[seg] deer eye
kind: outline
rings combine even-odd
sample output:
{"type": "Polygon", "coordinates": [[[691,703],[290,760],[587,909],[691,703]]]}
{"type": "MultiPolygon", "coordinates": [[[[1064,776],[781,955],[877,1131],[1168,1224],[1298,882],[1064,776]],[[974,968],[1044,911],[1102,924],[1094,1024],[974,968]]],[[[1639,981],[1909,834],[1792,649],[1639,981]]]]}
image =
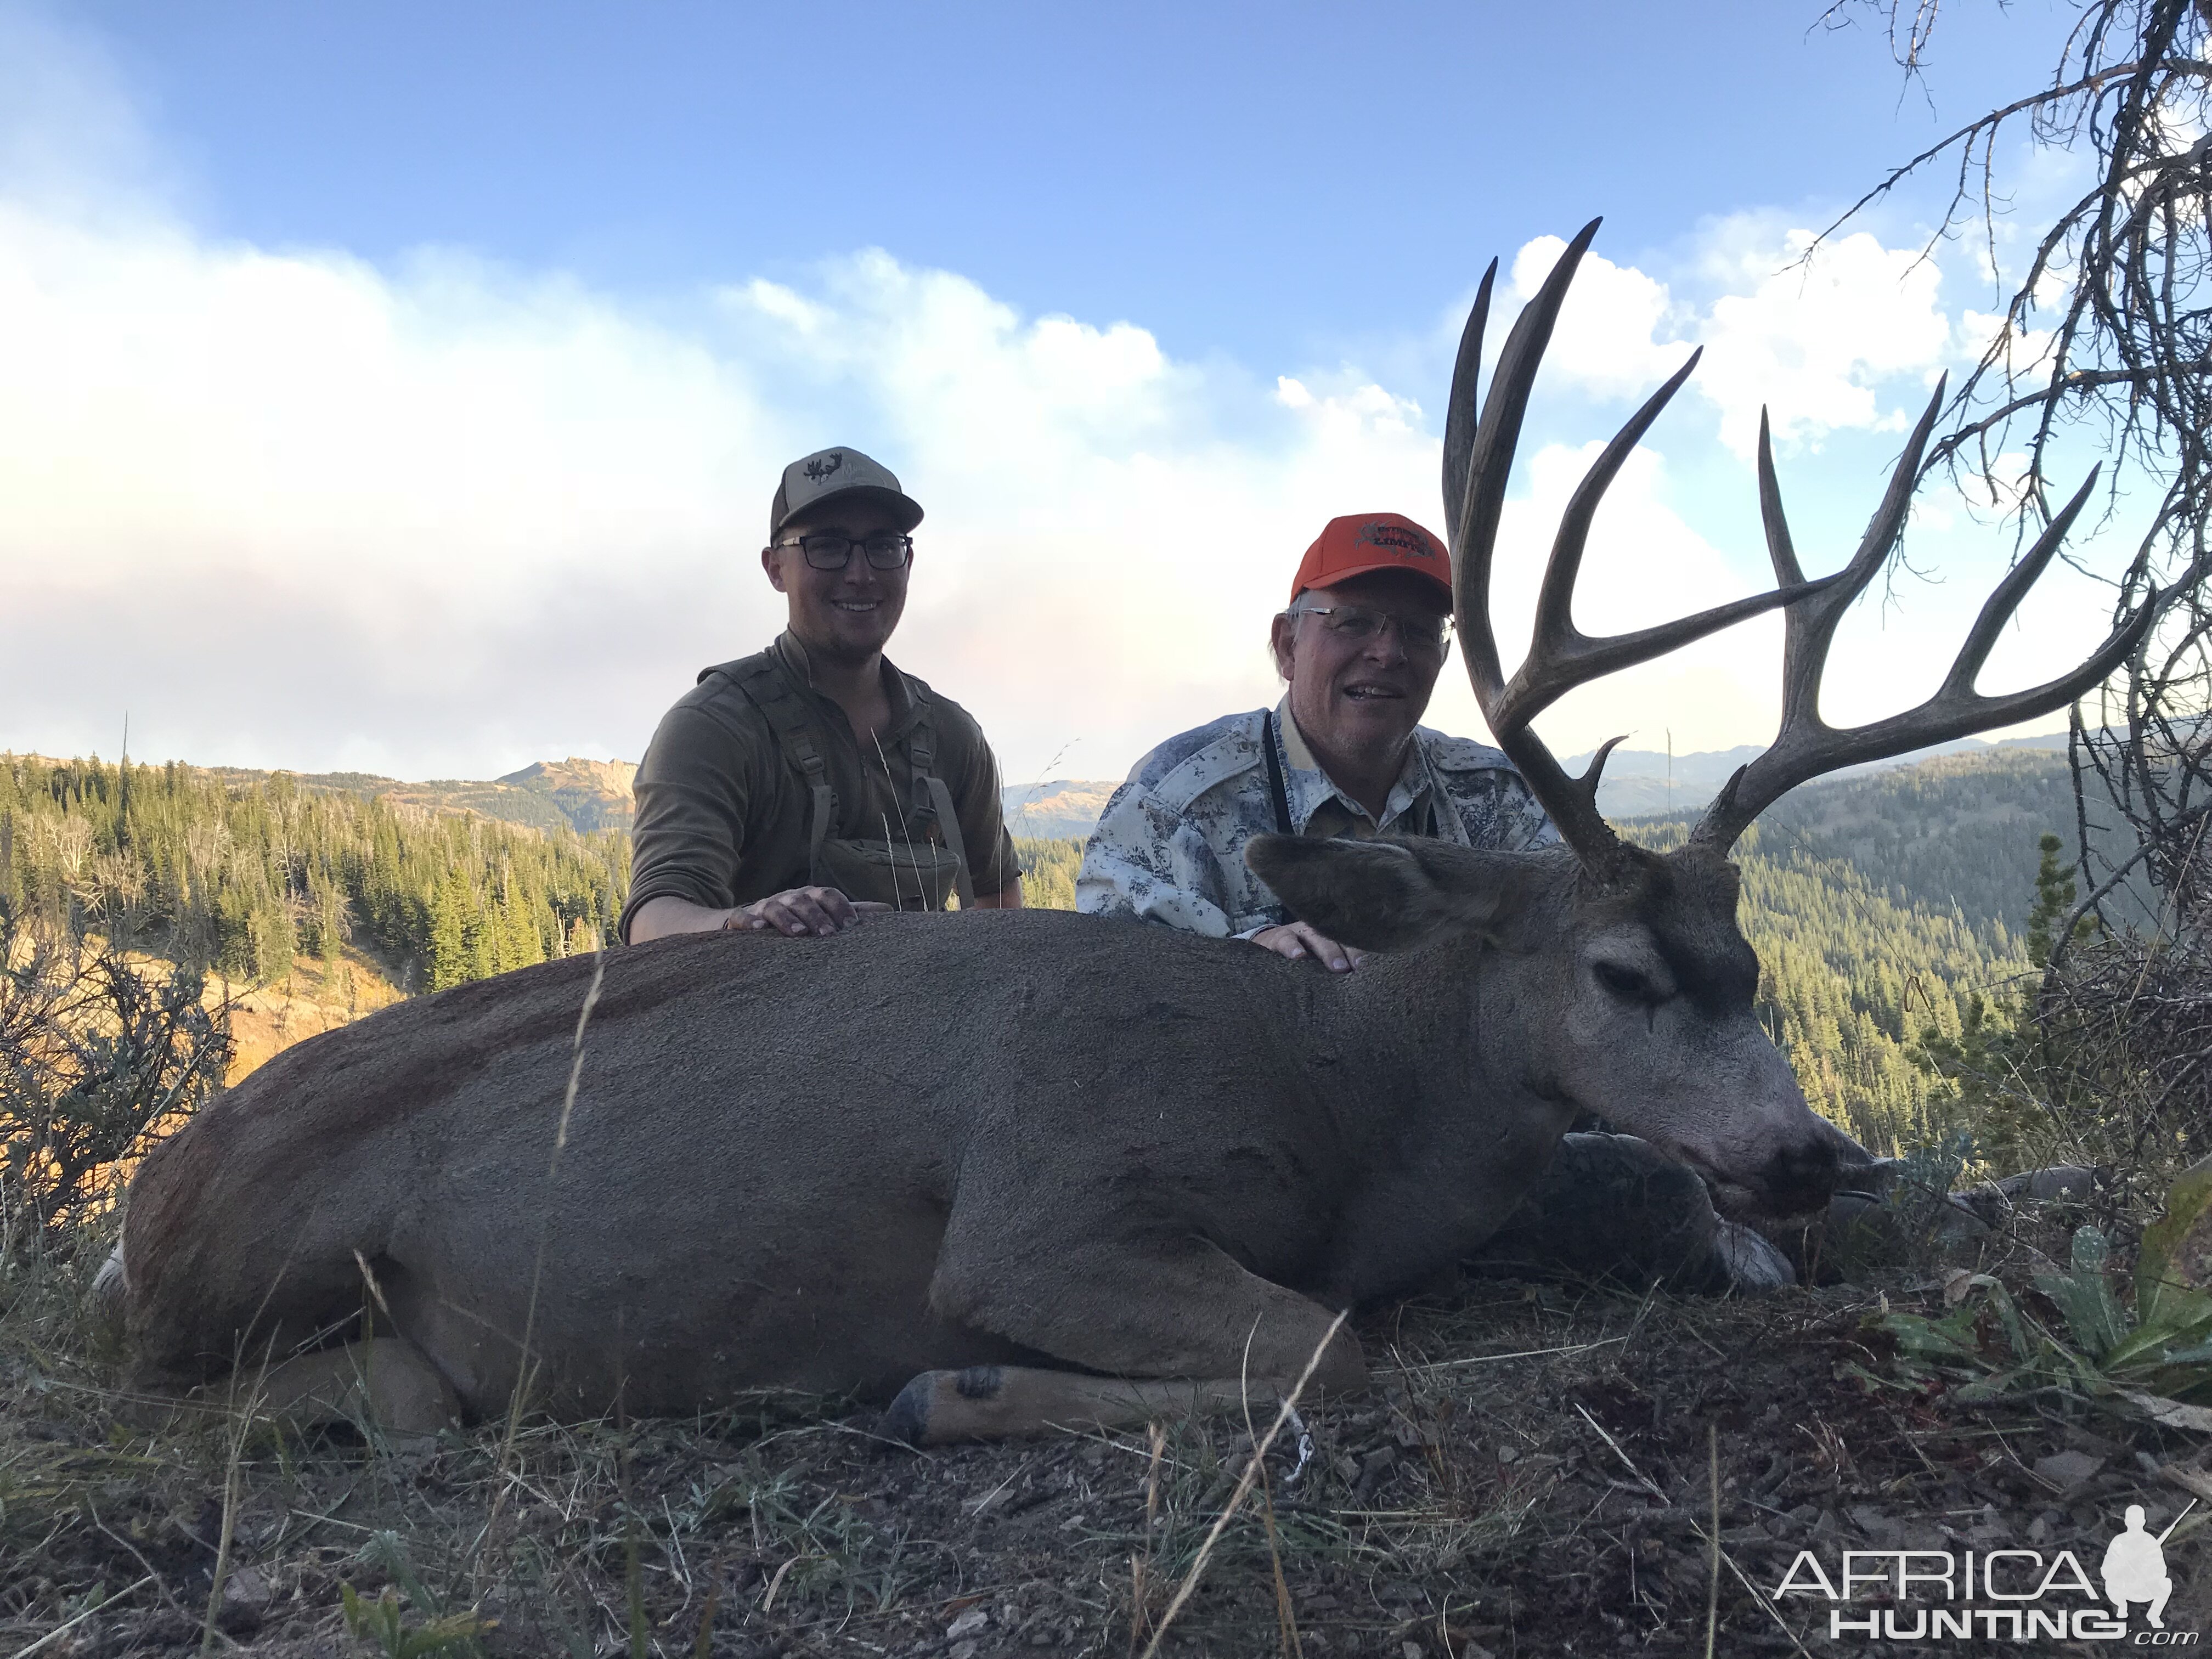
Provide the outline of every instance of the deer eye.
{"type": "Polygon", "coordinates": [[[1623,1000],[1642,1006],[1653,1005],[1662,1000],[1650,981],[1635,969],[1616,963],[1600,961],[1594,965],[1594,973],[1601,987],[1611,994],[1623,1000]]]}

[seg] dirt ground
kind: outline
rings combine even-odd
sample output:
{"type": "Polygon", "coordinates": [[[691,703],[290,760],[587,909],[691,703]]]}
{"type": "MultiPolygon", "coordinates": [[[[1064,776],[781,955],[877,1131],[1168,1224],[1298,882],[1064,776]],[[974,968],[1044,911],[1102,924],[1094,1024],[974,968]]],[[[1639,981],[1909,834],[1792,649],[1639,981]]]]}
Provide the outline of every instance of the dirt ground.
{"type": "MultiPolygon", "coordinates": [[[[773,1398],[690,1424],[483,1426],[429,1447],[392,1449],[341,1431],[306,1443],[222,1424],[154,1437],[128,1427],[96,1364],[56,1345],[67,1298],[21,1292],[0,1320],[0,1654],[506,1655],[1113,1655],[1144,1652],[1249,1457],[1239,1421],[915,1454],[872,1437],[873,1413],[835,1401],[773,1398]]],[[[1905,1385],[1877,1321],[1886,1310],[1942,1310],[1936,1280],[1893,1279],[1726,1302],[1481,1280],[1361,1323],[1377,1385],[1365,1395],[1310,1405],[1310,1459],[1293,1480],[1296,1434],[1286,1433],[1163,1640],[1170,1654],[1437,1656],[1707,1652],[1723,1654],[1819,1653],[1894,1644],[1830,1637],[1827,1600],[1773,1593],[1802,1550],[1835,1576],[1843,1550],[2034,1550],[2039,1571],[2069,1549],[2093,1577],[2128,1504],[2142,1504],[2156,1534],[2212,1482],[2207,1437],[2152,1426],[2055,1392],[1980,1406],[1905,1385]],[[1717,1565],[1711,1531],[1713,1467],[1720,1474],[1717,1565]]],[[[2166,1541],[2172,1633],[2212,1626],[2212,1565],[2197,1528],[2211,1504],[2190,1510],[2166,1541]]],[[[1917,1644],[1937,1651],[2078,1651],[2098,1644],[1996,1638],[1917,1644]]],[[[2087,1607],[2063,1590],[2037,1606],[2087,1607]]],[[[1848,1615],[1884,1605],[1862,1589],[1848,1615]]]]}

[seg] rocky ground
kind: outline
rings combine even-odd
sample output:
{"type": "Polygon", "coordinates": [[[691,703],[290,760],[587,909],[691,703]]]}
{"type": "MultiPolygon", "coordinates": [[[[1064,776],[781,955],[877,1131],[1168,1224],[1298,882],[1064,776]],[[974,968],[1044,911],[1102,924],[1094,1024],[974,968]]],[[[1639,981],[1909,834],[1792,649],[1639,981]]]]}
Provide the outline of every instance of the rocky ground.
{"type": "MultiPolygon", "coordinates": [[[[872,1655],[1140,1654],[1160,1627],[1250,1455],[1242,1422],[914,1454],[874,1439],[872,1413],[836,1401],[777,1398],[689,1424],[488,1426],[426,1448],[393,1449],[343,1432],[302,1443],[234,1422],[152,1437],[127,1427],[94,1360],[70,1346],[68,1273],[0,1302],[0,1653],[113,1656],[221,1650],[260,1655],[872,1655]]],[[[1289,1435],[1213,1549],[1161,1644],[1168,1653],[1423,1656],[1830,1652],[1826,1600],[1773,1594],[1802,1549],[1835,1575],[1842,1550],[2072,1550],[2092,1576],[2130,1503],[2161,1531],[2212,1481],[2207,1436],[2124,1416],[2075,1390],[2042,1386],[1967,1405],[1956,1382],[1903,1370],[1886,1316],[1944,1312],[1942,1279],[1899,1271],[1880,1282],[1720,1300],[1481,1279],[1363,1323],[1378,1385],[1364,1396],[1311,1404],[1304,1470],[1289,1435]]],[[[2212,1626],[2212,1571],[2196,1508],[2167,1538],[2173,1632],[2212,1626]]],[[[1996,1639],[1990,1650],[2063,1651],[2068,1644],[1996,1639]]],[[[2087,1606],[2060,1591],[2038,1606],[2087,1606]]]]}

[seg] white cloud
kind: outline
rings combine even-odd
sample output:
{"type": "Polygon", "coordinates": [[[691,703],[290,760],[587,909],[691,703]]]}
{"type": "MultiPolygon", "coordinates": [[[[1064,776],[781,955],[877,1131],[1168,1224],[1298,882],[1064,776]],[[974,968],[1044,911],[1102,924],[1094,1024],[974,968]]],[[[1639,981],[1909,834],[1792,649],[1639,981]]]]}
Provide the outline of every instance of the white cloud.
{"type": "MultiPolygon", "coordinates": [[[[1264,634],[1303,549],[1331,515],[1394,509],[1437,525],[1437,418],[1356,368],[1264,376],[1173,359],[1138,325],[1024,315],[964,277],[867,251],[789,283],[744,281],[647,309],[549,272],[519,271],[434,251],[382,268],[336,250],[276,251],[204,237],[149,185],[127,107],[103,92],[97,68],[49,52],[54,85],[83,96],[112,142],[64,166],[22,135],[62,129],[0,125],[0,748],[112,751],[127,708],[138,753],[212,762],[477,777],[567,751],[636,757],[659,714],[702,665],[757,649],[781,620],[757,562],[768,496],[785,461],[824,443],[857,443],[896,469],[930,510],[896,658],[976,712],[1017,779],[1060,754],[1064,775],[1113,776],[1164,735],[1276,694],[1264,634]]],[[[1634,268],[1588,261],[1553,356],[1570,382],[1606,397],[1638,396],[1680,362],[1684,338],[1711,341],[1702,385],[1739,447],[1747,398],[1768,395],[1801,439],[1894,418],[1886,382],[1923,372],[1936,299],[1932,276],[1898,291],[1897,253],[1855,238],[1827,287],[1789,288],[1747,236],[1713,254],[1732,294],[1699,311],[1634,268]]],[[[1624,729],[1686,750],[1759,739],[1771,727],[1776,628],[1770,620],[1574,696],[1543,722],[1563,753],[1624,729]]],[[[1759,556],[1729,560],[1690,527],[1662,456],[1639,452],[1600,513],[1577,615],[1593,632],[1634,628],[1749,591],[1759,556]]],[[[1524,639],[1539,566],[1560,508],[1596,447],[1545,447],[1534,450],[1505,519],[1498,599],[1506,640],[1524,639]]],[[[1456,665],[1431,715],[1446,729],[1480,729],[1456,665]]],[[[1551,248],[1532,242],[1514,264],[1516,290],[1547,266],[1551,248]]],[[[1686,456],[1704,434],[1671,424],[1665,441],[1686,456]]]]}
{"type": "Polygon", "coordinates": [[[1833,240],[1805,260],[1809,233],[1792,230],[1779,250],[1749,240],[1717,240],[1707,254],[1708,267],[1732,289],[1710,307],[1710,345],[1698,380],[1702,392],[1721,408],[1721,439],[1736,453],[1748,454],[1755,443],[1759,405],[1770,406],[1777,439],[1814,440],[1838,428],[1903,429],[1917,413],[1918,398],[1881,398],[1876,387],[1900,379],[1918,381],[1922,390],[1954,356],[1951,325],[1939,302],[1940,272],[1914,250],[1887,248],[1864,231],[1833,240]]]}
{"type": "MultiPolygon", "coordinates": [[[[1621,266],[1594,252],[1585,253],[1564,304],[1545,361],[1545,368],[1601,396],[1632,398],[1638,402],[1681,365],[1688,347],[1673,343],[1692,319],[1672,298],[1667,285],[1632,267],[1621,266]]],[[[1567,244],[1556,235],[1534,238],[1522,247],[1512,263],[1510,288],[1512,299],[1524,302],[1535,295],[1567,244]]],[[[1510,306],[1492,325],[1501,344],[1512,314],[1510,306]]]]}
{"type": "MultiPolygon", "coordinates": [[[[1940,304],[1940,270],[1912,249],[1890,249],[1863,231],[1832,240],[1806,259],[1813,234],[1744,215],[1709,226],[1701,236],[1686,283],[1711,297],[1701,306],[1680,299],[1668,284],[1593,254],[1585,256],[1547,355],[1546,370],[1599,396],[1639,400],[1679,366],[1691,344],[1703,345],[1705,356],[1691,384],[1719,412],[1721,440],[1740,457],[1753,451],[1761,404],[1770,407],[1776,439],[1814,444],[1835,430],[1903,428],[1936,374],[1957,356],[1953,325],[1940,304]]],[[[1518,298],[1533,295],[1565,244],[1549,235],[1526,243],[1514,262],[1511,287],[1518,298]]]]}
{"type": "Polygon", "coordinates": [[[345,256],[213,244],[166,220],[98,224],[0,201],[0,746],[110,747],[127,707],[143,752],[270,763],[476,775],[570,747],[633,756],[696,667],[757,647],[780,618],[755,560],[767,498],[782,462],[823,442],[859,441],[902,471],[931,510],[899,656],[982,715],[1017,773],[1080,736],[1070,764],[1114,772],[1161,735],[1269,692],[1264,627],[1303,546],[1331,513],[1389,507],[1433,518],[1435,446],[1413,406],[1372,386],[1316,384],[1300,408],[1169,361],[1143,329],[1021,317],[964,279],[867,253],[829,267],[806,292],[756,283],[723,291],[680,322],[653,321],[570,283],[435,255],[386,272],[345,256]],[[1209,410],[1241,396],[1262,440],[1224,438],[1209,410]]]}

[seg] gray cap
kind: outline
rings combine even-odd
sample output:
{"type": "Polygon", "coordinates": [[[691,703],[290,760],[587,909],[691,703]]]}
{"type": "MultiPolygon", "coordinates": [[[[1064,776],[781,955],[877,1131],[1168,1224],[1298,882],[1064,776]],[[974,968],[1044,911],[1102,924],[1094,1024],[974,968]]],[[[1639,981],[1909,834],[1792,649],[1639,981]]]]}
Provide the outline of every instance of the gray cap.
{"type": "Polygon", "coordinates": [[[889,507],[901,515],[901,532],[910,532],[923,518],[923,508],[903,493],[896,477],[887,469],[854,448],[823,449],[791,464],[784,471],[771,507],[770,542],[793,518],[808,514],[835,499],[856,496],[889,507]]]}

